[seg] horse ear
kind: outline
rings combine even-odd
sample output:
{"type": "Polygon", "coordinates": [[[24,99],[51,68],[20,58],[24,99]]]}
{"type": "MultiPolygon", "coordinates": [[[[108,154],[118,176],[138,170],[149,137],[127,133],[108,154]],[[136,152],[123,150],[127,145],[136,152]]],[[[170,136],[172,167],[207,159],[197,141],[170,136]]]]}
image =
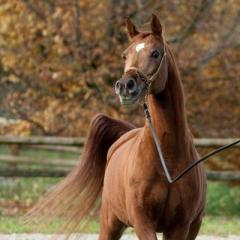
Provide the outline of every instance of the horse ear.
{"type": "Polygon", "coordinates": [[[162,26],[158,18],[155,14],[152,14],[151,25],[151,29],[153,34],[160,36],[162,36],[162,26]]]}
{"type": "Polygon", "coordinates": [[[139,32],[134,24],[131,20],[132,19],[128,18],[126,20],[126,24],[129,36],[131,37],[129,38],[132,38],[138,34],[139,34],[139,32]]]}

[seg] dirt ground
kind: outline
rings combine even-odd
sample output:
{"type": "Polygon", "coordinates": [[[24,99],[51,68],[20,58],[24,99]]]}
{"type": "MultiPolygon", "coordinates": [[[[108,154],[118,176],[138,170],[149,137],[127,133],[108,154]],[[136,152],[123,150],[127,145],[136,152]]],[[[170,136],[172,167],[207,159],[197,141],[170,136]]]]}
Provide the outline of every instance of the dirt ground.
{"type": "MultiPolygon", "coordinates": [[[[0,234],[0,240],[50,240],[52,236],[53,235],[39,234],[13,234],[9,235],[5,234],[0,234]]],[[[240,236],[230,236],[226,237],[212,236],[200,236],[196,239],[199,240],[240,240],[240,236]]],[[[69,240],[97,240],[98,235],[96,234],[82,234],[80,235],[76,235],[72,236],[69,240]]],[[[120,239],[123,240],[137,240],[137,237],[133,235],[125,235],[120,239]]],[[[59,240],[61,239],[65,239],[62,237],[60,237],[59,240]]],[[[159,236],[159,239],[161,239],[161,236],[159,236]]]]}

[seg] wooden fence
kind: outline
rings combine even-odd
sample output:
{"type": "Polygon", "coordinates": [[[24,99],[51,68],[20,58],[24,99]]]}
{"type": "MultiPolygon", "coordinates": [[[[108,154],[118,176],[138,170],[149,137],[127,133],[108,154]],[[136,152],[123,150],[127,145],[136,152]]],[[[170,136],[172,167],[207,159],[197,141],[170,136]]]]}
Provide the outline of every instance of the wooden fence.
{"type": "MultiPolygon", "coordinates": [[[[0,155],[0,176],[7,177],[61,177],[67,174],[78,162],[84,142],[84,138],[56,137],[42,137],[38,136],[32,137],[22,137],[4,136],[0,136],[0,145],[10,147],[11,151],[11,154],[4,154],[0,155]],[[42,150],[54,152],[66,152],[75,154],[75,159],[62,159],[38,157],[37,150],[42,150]],[[35,156],[24,156],[18,153],[24,149],[28,149],[36,151],[35,156]]],[[[226,181],[240,181],[240,171],[208,171],[207,176],[209,180],[226,181]]],[[[211,139],[202,138],[200,139],[195,139],[195,143],[198,148],[217,148],[235,141],[237,139],[221,139],[217,138],[211,139]]],[[[234,148],[240,148],[240,144],[236,144],[234,148]]],[[[239,159],[235,160],[239,162],[239,159]]]]}

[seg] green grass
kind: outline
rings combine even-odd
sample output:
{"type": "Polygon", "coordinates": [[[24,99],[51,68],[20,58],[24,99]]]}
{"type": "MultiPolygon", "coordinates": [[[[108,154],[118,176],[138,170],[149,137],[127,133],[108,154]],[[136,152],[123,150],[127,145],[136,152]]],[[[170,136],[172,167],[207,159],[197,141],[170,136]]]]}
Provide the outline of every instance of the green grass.
{"type": "MultiPolygon", "coordinates": [[[[24,232],[29,233],[37,231],[33,225],[26,224],[18,217],[23,215],[26,211],[26,209],[33,205],[37,200],[42,195],[61,180],[60,178],[0,178],[0,233],[22,233],[24,232]]],[[[231,187],[225,183],[209,182],[208,184],[206,213],[201,230],[201,234],[214,235],[226,235],[231,234],[240,235],[240,187],[231,187]]],[[[69,159],[78,159],[78,154],[71,154],[55,152],[28,150],[28,151],[19,152],[25,156],[32,156],[62,159],[60,158],[69,159]]],[[[61,221],[58,220],[46,228],[42,231],[45,233],[50,233],[56,231],[60,225],[61,221]]],[[[92,222],[89,227],[88,231],[95,233],[99,231],[99,226],[97,222],[92,222]]],[[[9,152],[8,148],[0,148],[0,154],[8,154],[9,152]]]]}
{"type": "MultiPolygon", "coordinates": [[[[24,222],[21,218],[16,216],[8,217],[4,216],[6,217],[0,217],[0,223],[1,221],[0,228],[0,232],[3,233],[7,234],[16,233],[29,233],[40,232],[38,231],[39,227],[38,224],[30,224],[24,223],[24,222]]],[[[52,233],[57,231],[61,225],[61,221],[58,220],[53,222],[55,223],[49,224],[42,229],[41,230],[42,233],[52,233]]]]}
{"type": "MultiPolygon", "coordinates": [[[[20,157],[21,156],[26,156],[36,158],[41,158],[52,159],[50,158],[57,159],[79,159],[79,153],[67,152],[55,151],[51,150],[37,149],[25,149],[27,148],[22,149],[20,148],[18,153],[20,157]]],[[[3,155],[12,155],[11,150],[9,147],[0,145],[0,154],[3,155]]]]}
{"type": "MultiPolygon", "coordinates": [[[[240,235],[240,217],[235,217],[205,216],[201,229],[200,234],[209,235],[227,236],[228,235],[240,235]]],[[[14,217],[0,217],[0,233],[10,234],[11,233],[31,233],[38,232],[35,225],[24,224],[20,218],[14,217]]],[[[49,225],[40,232],[44,233],[52,233],[57,231],[61,225],[59,220],[49,225]]],[[[99,226],[98,222],[94,221],[90,225],[86,231],[90,233],[99,233],[99,226]]]]}
{"type": "MultiPolygon", "coordinates": [[[[60,178],[4,178],[0,182],[0,201],[8,200],[11,201],[30,202],[34,202],[41,196],[50,188],[61,180],[60,178]]],[[[229,187],[227,184],[214,182],[209,182],[208,185],[206,214],[216,216],[240,216],[240,187],[229,187]]],[[[0,209],[0,216],[1,214],[1,207],[0,209]]]]}
{"type": "Polygon", "coordinates": [[[237,216],[226,217],[222,216],[205,216],[203,222],[200,232],[200,234],[209,235],[217,235],[221,236],[236,235],[240,235],[240,216],[237,217],[237,216]]]}
{"type": "Polygon", "coordinates": [[[239,216],[240,218],[240,187],[230,187],[226,184],[222,183],[214,183],[210,182],[208,185],[207,196],[207,201],[206,212],[208,215],[219,216],[239,216]]]}
{"type": "MultiPolygon", "coordinates": [[[[226,184],[222,183],[209,182],[208,185],[207,199],[206,216],[203,223],[201,231],[202,234],[223,235],[233,234],[240,235],[240,187],[230,187],[226,184]]],[[[0,202],[9,201],[15,203],[22,203],[23,205],[30,206],[51,187],[61,180],[60,178],[4,178],[4,180],[0,181],[0,202]]],[[[36,228],[32,225],[25,225],[18,216],[23,215],[24,211],[20,209],[13,216],[5,213],[4,208],[0,206],[0,233],[12,233],[35,232],[36,228]]],[[[48,226],[43,232],[48,233],[56,231],[60,225],[60,221],[56,221],[55,223],[48,226]]],[[[90,232],[98,232],[98,222],[93,222],[88,230],[90,232]]]]}
{"type": "Polygon", "coordinates": [[[3,179],[0,183],[0,200],[20,201],[21,202],[34,202],[41,196],[51,187],[53,186],[61,180],[58,178],[1,178],[3,179]]]}

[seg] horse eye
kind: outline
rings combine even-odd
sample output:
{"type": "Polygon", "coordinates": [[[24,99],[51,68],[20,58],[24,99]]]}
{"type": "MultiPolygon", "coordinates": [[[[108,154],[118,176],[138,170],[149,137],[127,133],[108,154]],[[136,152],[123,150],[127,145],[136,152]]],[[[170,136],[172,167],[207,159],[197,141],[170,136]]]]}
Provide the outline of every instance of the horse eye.
{"type": "Polygon", "coordinates": [[[160,56],[160,52],[158,50],[154,50],[151,54],[151,57],[156,59],[160,56]]]}

